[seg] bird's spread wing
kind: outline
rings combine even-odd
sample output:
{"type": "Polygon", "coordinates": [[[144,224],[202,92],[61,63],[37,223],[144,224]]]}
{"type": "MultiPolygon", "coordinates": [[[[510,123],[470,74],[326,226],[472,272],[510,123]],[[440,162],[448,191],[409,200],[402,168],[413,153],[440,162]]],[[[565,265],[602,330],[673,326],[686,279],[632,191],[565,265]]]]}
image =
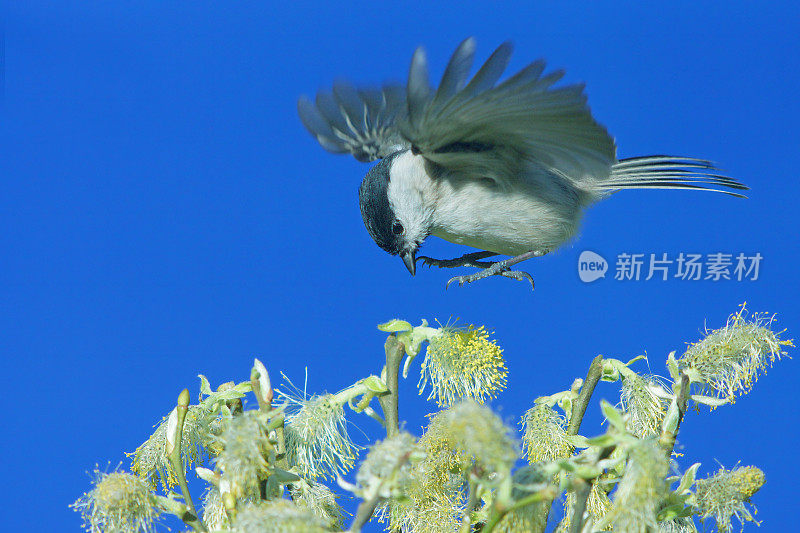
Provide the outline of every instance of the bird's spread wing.
{"type": "Polygon", "coordinates": [[[298,111],[303,124],[326,150],[336,153],[350,153],[360,161],[367,162],[383,158],[400,149],[406,148],[410,145],[401,137],[397,128],[397,122],[405,116],[406,111],[405,88],[397,85],[388,85],[380,89],[357,89],[345,82],[337,82],[331,93],[319,92],[314,102],[303,96],[298,102],[298,111]]]}
{"type": "Polygon", "coordinates": [[[468,77],[474,56],[475,41],[470,37],[459,46],[448,63],[438,88],[431,89],[424,50],[418,48],[412,59],[407,87],[407,114],[400,124],[400,130],[415,152],[440,165],[465,171],[485,172],[499,162],[498,158],[506,154],[505,160],[528,159],[568,179],[605,178],[616,160],[614,141],[603,127],[594,120],[587,106],[582,84],[552,88],[563,75],[560,71],[544,75],[544,61],[536,61],[501,83],[497,83],[506,68],[512,49],[510,43],[504,43],[490,57],[470,81],[468,77]]]}

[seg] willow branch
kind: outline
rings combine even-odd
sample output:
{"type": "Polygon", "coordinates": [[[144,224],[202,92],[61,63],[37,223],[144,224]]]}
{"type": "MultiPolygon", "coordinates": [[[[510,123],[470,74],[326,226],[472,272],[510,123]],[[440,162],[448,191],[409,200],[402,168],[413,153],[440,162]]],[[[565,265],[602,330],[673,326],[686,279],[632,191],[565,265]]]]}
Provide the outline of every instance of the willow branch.
{"type": "Polygon", "coordinates": [[[183,427],[190,399],[188,390],[184,389],[179,396],[177,408],[177,424],[175,432],[174,444],[169,454],[169,460],[176,474],[185,503],[189,511],[183,515],[182,520],[196,531],[203,532],[207,531],[204,523],[200,519],[190,494],[185,474],[183,461],[181,457],[183,427]]]}
{"type": "Polygon", "coordinates": [[[681,372],[681,376],[673,403],[672,408],[677,408],[677,420],[674,429],[664,428],[659,438],[659,444],[668,456],[672,454],[678,433],[687,408],[687,404],[690,396],[690,379],[686,373],[681,372]]]}
{"type": "MultiPolygon", "coordinates": [[[[399,418],[398,397],[400,364],[405,351],[405,346],[394,335],[390,335],[387,339],[384,346],[386,359],[385,372],[386,370],[385,381],[387,392],[378,397],[384,415],[387,438],[399,434],[399,418]]],[[[368,500],[360,502],[350,531],[359,532],[372,516],[381,498],[376,495],[368,500]]]]}
{"type": "Polygon", "coordinates": [[[267,412],[272,411],[271,398],[269,400],[262,395],[260,383],[260,375],[256,368],[252,368],[250,382],[252,391],[257,400],[260,411],[267,412]]]}
{"type": "MultiPolygon", "coordinates": [[[[583,383],[576,399],[573,401],[567,431],[567,435],[577,435],[580,429],[581,423],[587,409],[593,393],[602,376],[603,364],[603,360],[602,355],[598,355],[592,361],[587,372],[587,376],[583,383]]],[[[554,498],[546,502],[543,507],[540,533],[544,531],[547,523],[554,498]]]]}
{"type": "Polygon", "coordinates": [[[575,490],[575,503],[573,507],[573,511],[570,524],[570,533],[578,533],[582,530],[584,521],[583,516],[586,509],[588,499],[592,485],[591,483],[581,479],[574,479],[577,486],[575,490]]]}
{"type": "Polygon", "coordinates": [[[376,495],[370,499],[360,503],[357,509],[356,515],[349,531],[355,533],[360,532],[363,527],[369,520],[372,516],[380,500],[380,496],[376,495]]]}
{"type": "Polygon", "coordinates": [[[387,338],[385,343],[386,367],[386,377],[385,382],[388,392],[378,397],[384,416],[387,436],[390,437],[399,433],[399,419],[398,402],[399,374],[400,366],[405,350],[405,346],[393,334],[387,338]]]}
{"type": "Polygon", "coordinates": [[[597,355],[593,360],[590,366],[585,379],[578,396],[573,403],[567,431],[568,435],[577,435],[579,431],[586,410],[594,390],[602,375],[603,363],[603,359],[601,355],[597,355]]]}
{"type": "MultiPolygon", "coordinates": [[[[381,494],[385,481],[385,479],[380,481],[379,487],[375,490],[375,494],[368,500],[362,501],[359,505],[353,522],[348,532],[359,532],[363,526],[367,523],[374,513],[377,506],[382,500],[381,494]]],[[[401,455],[387,479],[391,477],[408,462],[411,456],[410,451],[401,455]]]]}
{"type": "Polygon", "coordinates": [[[546,488],[541,491],[531,494],[516,501],[511,505],[507,507],[494,506],[494,509],[481,530],[481,533],[491,533],[498,525],[507,514],[516,510],[532,504],[545,501],[550,502],[556,497],[551,489],[546,488]]]}
{"type": "Polygon", "coordinates": [[[480,503],[480,492],[478,483],[470,479],[469,484],[468,503],[464,510],[461,525],[461,533],[469,533],[472,529],[472,524],[471,522],[472,514],[476,509],[480,503]]]}

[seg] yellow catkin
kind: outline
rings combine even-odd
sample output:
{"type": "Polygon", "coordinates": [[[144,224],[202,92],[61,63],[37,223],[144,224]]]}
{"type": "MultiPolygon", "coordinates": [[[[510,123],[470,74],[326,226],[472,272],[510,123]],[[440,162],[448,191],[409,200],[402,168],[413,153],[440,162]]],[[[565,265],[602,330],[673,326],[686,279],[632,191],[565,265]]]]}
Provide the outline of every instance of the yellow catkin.
{"type": "Polygon", "coordinates": [[[472,399],[481,403],[487,399],[493,398],[507,386],[507,370],[501,349],[490,336],[484,327],[469,326],[465,328],[443,327],[438,335],[432,338],[422,365],[422,373],[420,381],[420,394],[429,383],[432,389],[427,399],[435,399],[440,406],[448,406],[463,399],[472,399]]]}

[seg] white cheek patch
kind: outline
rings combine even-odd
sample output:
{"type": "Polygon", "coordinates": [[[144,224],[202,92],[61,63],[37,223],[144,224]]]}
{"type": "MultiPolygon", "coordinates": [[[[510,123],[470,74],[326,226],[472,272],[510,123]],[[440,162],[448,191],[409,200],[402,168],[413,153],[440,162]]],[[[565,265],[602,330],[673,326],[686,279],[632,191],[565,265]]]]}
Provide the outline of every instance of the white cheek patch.
{"type": "Polygon", "coordinates": [[[393,161],[389,172],[390,178],[387,190],[388,201],[395,215],[405,227],[405,237],[407,241],[420,241],[425,238],[431,225],[433,210],[432,206],[435,199],[433,183],[425,171],[424,159],[420,156],[415,156],[408,151],[397,156],[393,161]]]}

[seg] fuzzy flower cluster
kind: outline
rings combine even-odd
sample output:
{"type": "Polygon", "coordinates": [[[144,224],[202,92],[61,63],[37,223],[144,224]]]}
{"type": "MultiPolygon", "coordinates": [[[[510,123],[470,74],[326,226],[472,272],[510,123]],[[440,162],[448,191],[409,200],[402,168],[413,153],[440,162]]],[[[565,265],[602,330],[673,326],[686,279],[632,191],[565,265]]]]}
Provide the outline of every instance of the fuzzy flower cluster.
{"type": "Polygon", "coordinates": [[[460,526],[459,519],[466,502],[465,483],[447,444],[437,439],[428,439],[423,435],[418,444],[418,448],[425,451],[425,458],[412,466],[409,483],[406,487],[405,497],[384,502],[379,511],[379,519],[383,522],[388,515],[391,531],[411,531],[418,533],[438,533],[457,532],[460,526]]]}
{"type": "Polygon", "coordinates": [[[292,499],[299,508],[309,511],[322,520],[332,529],[342,529],[344,521],[344,511],[337,501],[337,495],[333,492],[325,485],[319,482],[307,481],[302,478],[299,482],[293,483],[290,487],[290,492],[292,499]]]}
{"type": "MultiPolygon", "coordinates": [[[[177,484],[177,479],[168,458],[167,449],[167,434],[168,416],[164,416],[153,434],[132,453],[126,455],[133,457],[131,470],[142,478],[148,480],[152,488],[156,488],[159,482],[165,490],[177,484]]],[[[188,407],[183,427],[181,454],[185,469],[194,464],[204,464],[205,450],[214,439],[213,429],[218,417],[213,413],[201,405],[192,405],[188,407]]]]}
{"type": "Polygon", "coordinates": [[[723,468],[712,477],[697,481],[695,496],[696,505],[701,511],[704,520],[710,517],[715,519],[718,531],[722,533],[727,533],[731,531],[731,518],[735,516],[740,522],[749,521],[755,521],[746,504],[750,504],[750,499],[765,483],[764,473],[759,469],[753,466],[747,466],[727,470],[723,468]]]}
{"type": "Polygon", "coordinates": [[[329,531],[325,522],[314,514],[286,500],[275,500],[257,503],[245,503],[237,512],[231,533],[325,533],[329,531]]]}
{"type": "Polygon", "coordinates": [[[201,405],[189,405],[189,391],[183,390],[170,417],[165,417],[150,438],[132,453],[133,473],[95,471],[93,487],[73,504],[91,533],[152,532],[161,514],[174,515],[196,530],[236,533],[318,533],[344,530],[345,514],[334,492],[321,481],[332,478],[363,501],[350,529],[358,532],[373,513],[390,522],[388,530],[429,533],[545,531],[555,498],[564,504],[564,517],[554,531],[610,531],[626,533],[697,533],[692,515],[713,520],[721,533],[731,533],[733,516],[741,523],[756,520],[750,499],[765,482],[763,471],[751,466],[722,470],[706,479],[696,480],[697,463],[679,477],[668,477],[672,446],[685,411],[686,381],[701,385],[717,397],[690,394],[691,401],[719,406],[750,390],[758,376],[785,354],[782,349],[793,344],[770,329],[773,319],[759,314],[747,319],[744,307],[722,328],[712,331],[676,361],[672,353],[666,363],[675,385],[655,376],[636,373],[630,368],[641,356],[627,362],[596,357],[585,381],[577,378],[570,389],[539,398],[521,419],[522,451],[529,464],[511,471],[520,458],[520,444],[500,417],[482,403],[507,387],[507,372],[501,350],[483,327],[432,327],[394,320],[378,327],[393,336],[386,343],[386,365],[381,375],[371,375],[336,393],[308,396],[289,382],[288,393],[273,389],[264,365],[257,360],[247,382],[222,384],[214,393],[201,375],[201,405]],[[426,341],[427,348],[418,385],[420,393],[430,384],[429,398],[445,409],[432,415],[420,439],[402,430],[396,417],[400,355],[407,354],[403,377],[426,341]],[[620,382],[620,410],[603,400],[600,405],[610,428],[605,434],[589,438],[567,433],[570,412],[576,428],[598,380],[620,382]],[[384,423],[388,437],[370,446],[351,484],[340,477],[354,467],[360,448],[349,437],[344,405],[384,423]],[[201,499],[192,498],[186,482],[187,470],[207,457],[213,458],[215,469],[196,468],[196,474],[209,484],[201,499]],[[243,411],[243,395],[255,390],[260,409],[243,411]],[[187,414],[180,432],[176,423],[185,409],[187,414]],[[372,408],[377,402],[383,410],[383,418],[372,408]],[[182,496],[169,489],[179,483],[182,496]],[[167,495],[154,493],[160,483],[167,495]]]}
{"type": "MultiPolygon", "coordinates": [[[[375,444],[371,447],[356,476],[357,494],[367,501],[375,496],[385,499],[402,496],[411,482],[411,467],[410,460],[415,453],[416,439],[407,432],[402,432],[375,444]]],[[[416,455],[420,455],[417,451],[416,455]]]]}
{"type": "Polygon", "coordinates": [[[105,473],[95,470],[94,488],[86,493],[71,506],[80,512],[84,521],[84,528],[93,533],[119,533],[138,532],[147,533],[155,530],[154,523],[160,513],[155,507],[149,484],[137,476],[122,472],[105,473]]]}
{"type": "MultiPolygon", "coordinates": [[[[523,531],[543,531],[548,517],[545,512],[546,504],[542,502],[534,502],[515,509],[506,515],[498,526],[499,531],[509,533],[523,531]]],[[[539,464],[533,464],[517,469],[512,476],[512,499],[518,501],[531,495],[550,481],[550,476],[543,470],[539,464]]]]}
{"type": "Polygon", "coordinates": [[[669,404],[670,390],[662,384],[661,379],[655,376],[633,374],[624,376],[622,382],[620,400],[621,406],[628,416],[626,422],[627,429],[635,436],[643,438],[660,434],[662,422],[669,404]]]}
{"type": "MultiPolygon", "coordinates": [[[[607,493],[600,483],[593,483],[586,504],[586,510],[596,525],[600,521],[612,510],[612,503],[607,493]]],[[[574,492],[568,493],[564,511],[564,516],[557,528],[555,533],[566,533],[570,531],[574,507],[576,499],[574,492]]]]}
{"type": "Polygon", "coordinates": [[[658,524],[656,519],[660,504],[667,495],[669,488],[665,478],[668,472],[668,458],[655,439],[642,439],[628,446],[628,458],[623,475],[614,494],[612,513],[614,531],[623,531],[627,533],[645,533],[658,529],[658,524]]]}
{"type": "Polygon", "coordinates": [[[440,407],[449,406],[463,399],[472,399],[481,403],[487,398],[493,398],[507,386],[507,370],[501,349],[482,326],[477,328],[471,325],[464,328],[446,326],[440,329],[437,334],[431,336],[422,366],[419,388],[421,394],[429,383],[431,390],[428,399],[435,399],[440,407]]]}
{"type": "Polygon", "coordinates": [[[787,353],[781,347],[793,345],[791,340],[781,340],[778,333],[770,330],[775,317],[757,313],[748,319],[744,305],[739,312],[731,316],[724,327],[710,332],[703,340],[691,345],[679,361],[682,368],[696,372],[699,380],[719,397],[733,402],[737,395],[748,393],[760,374],[787,353]]]}
{"type": "Polygon", "coordinates": [[[409,474],[409,481],[404,499],[394,500],[388,509],[392,528],[420,533],[439,533],[459,530],[461,516],[466,505],[466,480],[469,475],[480,477],[482,482],[490,484],[510,474],[510,470],[517,457],[517,444],[509,435],[510,430],[489,408],[470,401],[465,401],[433,416],[426,431],[418,441],[417,448],[421,458],[412,462],[409,474]]]}
{"type": "Polygon", "coordinates": [[[491,475],[503,476],[510,471],[518,456],[517,442],[510,436],[512,432],[491,409],[472,401],[464,401],[436,414],[432,419],[427,431],[432,437],[437,437],[449,444],[456,457],[462,457],[461,469],[465,471],[473,465],[479,476],[486,479],[491,475]]]}
{"type": "Polygon", "coordinates": [[[260,481],[268,475],[269,469],[267,458],[273,446],[268,437],[266,428],[267,420],[265,415],[261,411],[250,410],[233,417],[227,424],[219,439],[222,449],[216,460],[216,465],[222,472],[222,479],[229,483],[230,491],[236,498],[245,497],[258,497],[260,492],[260,481]]]}
{"type": "Polygon", "coordinates": [[[528,410],[522,418],[522,427],[524,450],[529,462],[534,463],[542,461],[551,461],[569,457],[573,451],[573,446],[569,441],[565,426],[565,418],[545,403],[540,403],[528,410]]]}
{"type": "Polygon", "coordinates": [[[417,533],[457,533],[460,529],[460,517],[466,504],[464,503],[465,494],[458,489],[449,492],[439,491],[426,495],[420,490],[413,489],[408,493],[408,498],[394,501],[390,504],[386,503],[379,509],[379,518],[382,522],[388,513],[390,524],[388,531],[407,531],[417,533]]]}
{"type": "Polygon", "coordinates": [[[352,441],[347,431],[347,424],[342,405],[332,394],[313,396],[307,399],[303,396],[282,394],[289,406],[285,429],[287,456],[290,465],[297,467],[304,476],[314,479],[321,477],[334,479],[340,474],[345,473],[353,467],[359,449],[352,441]]]}
{"type": "Polygon", "coordinates": [[[206,492],[203,498],[203,507],[202,520],[210,531],[225,530],[229,528],[229,521],[219,488],[212,486],[206,492]]]}
{"type": "Polygon", "coordinates": [[[697,533],[697,529],[694,522],[691,517],[677,517],[670,520],[665,520],[659,523],[658,533],[697,533]]]}

